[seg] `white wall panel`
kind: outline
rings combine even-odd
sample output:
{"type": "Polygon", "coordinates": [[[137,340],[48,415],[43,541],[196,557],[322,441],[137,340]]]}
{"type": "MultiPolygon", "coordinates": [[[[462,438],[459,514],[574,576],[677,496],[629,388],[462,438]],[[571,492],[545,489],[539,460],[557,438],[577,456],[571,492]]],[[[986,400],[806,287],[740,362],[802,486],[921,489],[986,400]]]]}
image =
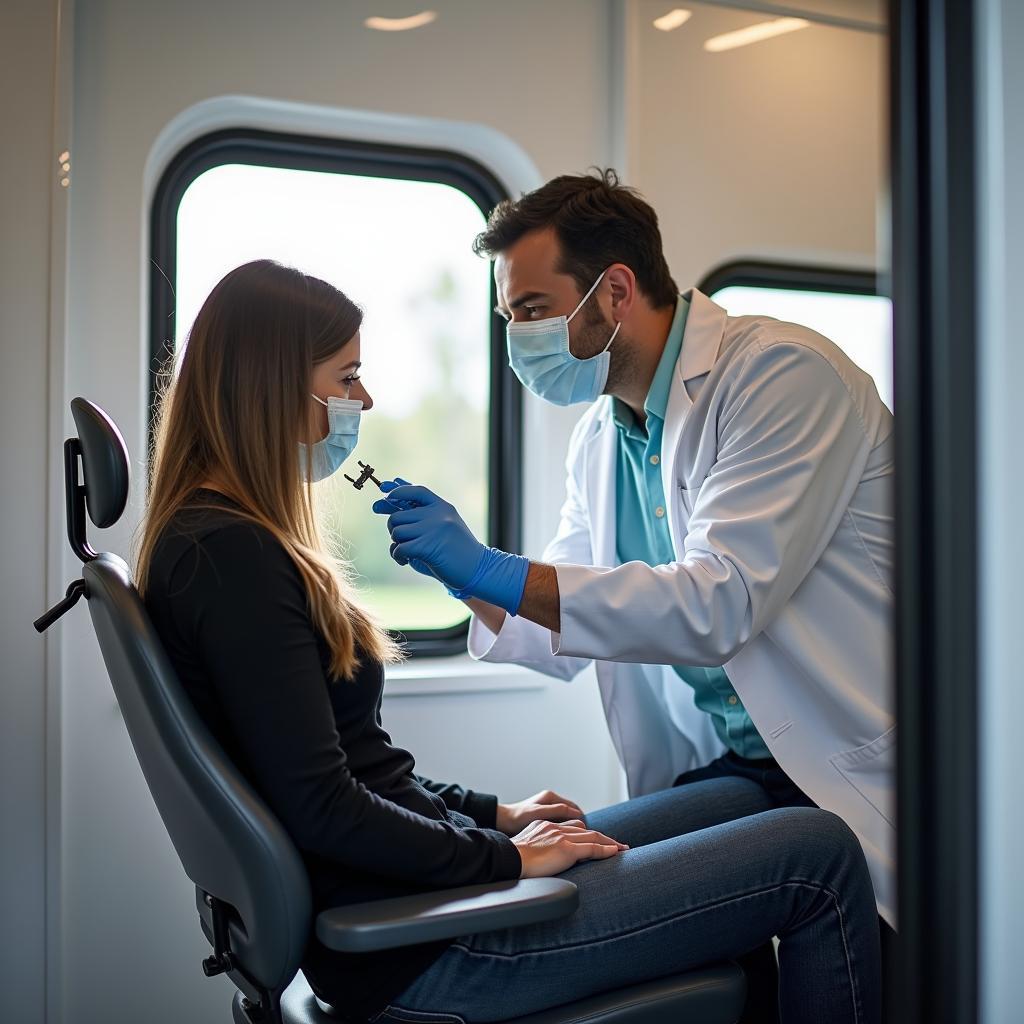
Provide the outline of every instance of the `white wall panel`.
{"type": "Polygon", "coordinates": [[[50,328],[50,266],[51,202],[63,202],[53,139],[54,86],[56,74],[57,2],[11,0],[0,5],[0,121],[5,135],[0,150],[0,525],[0,821],[0,908],[0,1018],[31,1024],[42,1021],[45,1008],[45,935],[46,641],[35,633],[30,623],[46,608],[46,549],[48,433],[48,351],[50,328]]]}
{"type": "Polygon", "coordinates": [[[669,261],[681,288],[697,283],[712,267],[742,256],[873,268],[876,263],[876,207],[883,192],[886,36],[819,25],[719,54],[703,50],[706,40],[762,20],[747,12],[699,3],[684,4],[694,13],[684,25],[671,33],[657,30],[652,23],[666,8],[659,0],[639,0],[629,8],[637,69],[630,77],[630,180],[644,192],[659,213],[669,261]]]}

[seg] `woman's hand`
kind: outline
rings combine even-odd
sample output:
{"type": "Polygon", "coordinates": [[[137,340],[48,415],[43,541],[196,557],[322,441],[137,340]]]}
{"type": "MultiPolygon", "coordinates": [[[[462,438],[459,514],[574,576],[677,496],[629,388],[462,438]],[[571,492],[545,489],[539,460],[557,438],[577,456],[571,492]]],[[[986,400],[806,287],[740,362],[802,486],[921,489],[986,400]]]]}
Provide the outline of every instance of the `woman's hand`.
{"type": "Polygon", "coordinates": [[[512,839],[519,851],[522,862],[521,878],[550,877],[561,873],[580,861],[592,859],[605,859],[616,855],[629,847],[587,827],[579,819],[559,824],[547,821],[535,821],[512,839]]]}
{"type": "Polygon", "coordinates": [[[497,807],[496,828],[507,835],[514,836],[531,823],[538,820],[561,821],[584,818],[584,811],[573,802],[550,790],[545,790],[518,802],[507,804],[499,803],[497,807]]]}

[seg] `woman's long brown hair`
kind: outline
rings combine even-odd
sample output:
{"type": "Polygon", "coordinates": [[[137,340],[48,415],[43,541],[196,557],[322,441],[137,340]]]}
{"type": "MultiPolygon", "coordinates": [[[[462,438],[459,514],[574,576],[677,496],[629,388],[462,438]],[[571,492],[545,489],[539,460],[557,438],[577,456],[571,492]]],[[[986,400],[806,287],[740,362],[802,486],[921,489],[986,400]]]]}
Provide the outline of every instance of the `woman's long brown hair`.
{"type": "Polygon", "coordinates": [[[240,507],[239,515],[273,533],[296,565],[306,589],[311,619],[330,647],[332,675],[351,680],[359,664],[357,649],[380,661],[395,661],[399,651],[389,636],[357,602],[346,567],[328,556],[318,528],[311,484],[303,482],[299,444],[313,444],[310,379],[314,366],[336,353],[359,329],[363,313],[352,301],[330,284],[267,259],[239,266],[220,281],[206,299],[192,327],[178,373],[166,372],[151,455],[147,511],[142,524],[136,567],[137,589],[145,595],[155,545],[179,509],[196,504],[195,490],[211,479],[240,507]]]}

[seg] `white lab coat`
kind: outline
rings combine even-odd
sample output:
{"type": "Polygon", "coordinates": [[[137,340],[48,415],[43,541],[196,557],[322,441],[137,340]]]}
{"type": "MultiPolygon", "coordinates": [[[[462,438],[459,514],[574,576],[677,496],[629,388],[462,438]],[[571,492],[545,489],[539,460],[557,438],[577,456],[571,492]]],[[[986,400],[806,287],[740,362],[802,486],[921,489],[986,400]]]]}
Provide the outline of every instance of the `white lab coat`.
{"type": "Polygon", "coordinates": [[[708,717],[694,707],[692,691],[667,665],[725,665],[731,682],[773,756],[798,786],[819,805],[840,815],[858,835],[868,860],[880,914],[895,923],[895,733],[892,678],[893,466],[892,419],[870,379],[828,340],[805,328],[764,317],[732,317],[694,288],[668,407],[660,465],[676,562],[669,565],[619,564],[616,555],[616,431],[607,397],[590,406],[573,432],[567,460],[567,492],[559,529],[541,560],[556,565],[561,603],[561,634],[555,634],[521,617],[507,617],[497,637],[475,618],[470,629],[470,654],[484,660],[518,663],[568,681],[594,660],[611,737],[626,773],[630,796],[668,787],[680,772],[707,762],[722,750],[708,717]]]}

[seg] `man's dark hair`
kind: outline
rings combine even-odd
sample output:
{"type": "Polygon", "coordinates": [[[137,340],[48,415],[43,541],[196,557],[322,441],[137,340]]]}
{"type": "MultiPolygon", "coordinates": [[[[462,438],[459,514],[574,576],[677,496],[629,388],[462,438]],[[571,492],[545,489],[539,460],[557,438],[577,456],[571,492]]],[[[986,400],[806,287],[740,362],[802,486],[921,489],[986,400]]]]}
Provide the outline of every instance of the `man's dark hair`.
{"type": "Polygon", "coordinates": [[[553,227],[561,249],[558,271],[572,275],[582,293],[587,291],[601,272],[616,262],[631,268],[641,291],[655,309],[675,304],[679,292],[664,257],[657,215],[636,190],[620,184],[616,171],[595,169],[593,174],[559,176],[517,200],[503,200],[492,211],[486,228],[473,242],[474,253],[491,258],[510,247],[529,231],[553,227]]]}

